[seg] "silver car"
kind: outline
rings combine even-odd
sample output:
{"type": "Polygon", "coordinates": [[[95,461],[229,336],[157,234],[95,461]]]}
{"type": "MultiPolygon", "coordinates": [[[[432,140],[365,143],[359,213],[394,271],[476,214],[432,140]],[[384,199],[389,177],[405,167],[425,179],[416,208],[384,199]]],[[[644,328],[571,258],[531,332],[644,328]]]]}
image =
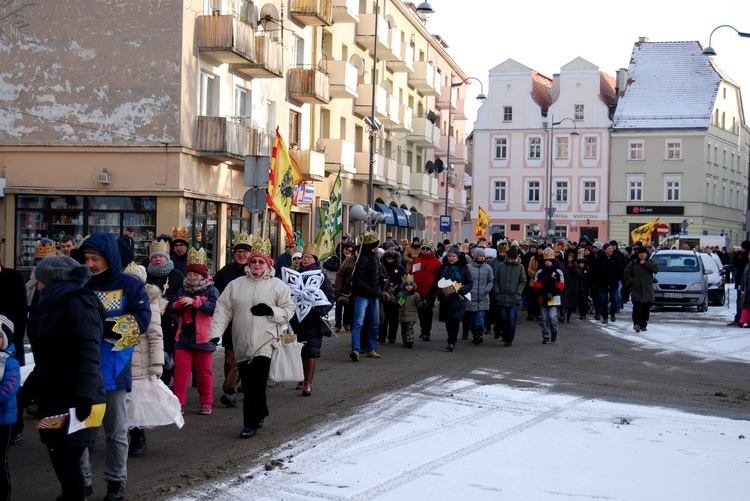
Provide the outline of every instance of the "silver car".
{"type": "Polygon", "coordinates": [[[654,306],[695,307],[697,311],[704,312],[708,310],[708,277],[703,261],[698,252],[683,250],[658,250],[651,257],[659,266],[659,271],[655,276],[654,292],[655,296],[654,306]]]}

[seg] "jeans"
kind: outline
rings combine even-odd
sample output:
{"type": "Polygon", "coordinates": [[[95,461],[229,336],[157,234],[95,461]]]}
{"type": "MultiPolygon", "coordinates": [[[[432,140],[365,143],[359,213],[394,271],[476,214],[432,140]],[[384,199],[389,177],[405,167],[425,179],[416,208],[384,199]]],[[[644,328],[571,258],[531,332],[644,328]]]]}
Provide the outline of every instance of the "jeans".
{"type": "Polygon", "coordinates": [[[558,307],[552,306],[541,305],[540,309],[541,311],[542,334],[544,339],[549,339],[551,335],[557,335],[558,329],[558,307]]]}
{"type": "Polygon", "coordinates": [[[201,404],[213,404],[213,383],[212,364],[211,366],[213,352],[205,350],[184,350],[179,348],[175,350],[175,366],[173,391],[179,400],[181,405],[185,407],[186,401],[186,394],[192,367],[194,366],[197,379],[197,387],[199,395],[199,400],[201,404]]]}
{"type": "Polygon", "coordinates": [[[67,500],[77,500],[84,499],[85,493],[84,476],[82,470],[82,455],[85,448],[81,446],[66,445],[62,443],[54,446],[48,446],[48,451],[57,477],[61,485],[62,494],[60,499],[67,500]]]}
{"type": "Polygon", "coordinates": [[[360,334],[365,323],[365,316],[369,309],[370,320],[367,327],[366,350],[368,352],[376,350],[376,344],[379,331],[379,322],[380,318],[379,303],[379,298],[369,298],[358,296],[353,296],[349,299],[354,301],[353,324],[351,331],[352,345],[352,351],[360,352],[360,334]]]}
{"type": "Polygon", "coordinates": [[[515,338],[517,314],[519,305],[506,306],[502,305],[498,305],[500,320],[500,326],[504,341],[508,342],[512,342],[515,338]]]}
{"type": "MultiPolygon", "coordinates": [[[[127,390],[107,390],[106,410],[103,420],[103,425],[106,438],[106,445],[104,475],[105,481],[126,483],[127,479],[128,437],[128,428],[126,408],[126,400],[127,390]]],[[[92,479],[91,466],[87,448],[82,457],[84,479],[92,479]]]]}
{"type": "Polygon", "coordinates": [[[598,293],[597,310],[602,317],[606,318],[610,315],[616,313],[617,303],[617,296],[618,290],[607,291],[600,289],[598,293]]]}

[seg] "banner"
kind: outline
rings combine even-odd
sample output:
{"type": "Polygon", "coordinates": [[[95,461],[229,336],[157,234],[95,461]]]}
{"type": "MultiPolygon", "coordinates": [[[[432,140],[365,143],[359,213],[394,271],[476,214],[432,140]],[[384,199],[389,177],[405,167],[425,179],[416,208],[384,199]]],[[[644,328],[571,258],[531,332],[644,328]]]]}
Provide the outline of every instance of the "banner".
{"type": "Polygon", "coordinates": [[[644,245],[648,244],[651,240],[651,236],[657,225],[660,218],[656,218],[656,219],[650,222],[638,227],[631,231],[630,236],[634,245],[640,241],[644,245]]]}
{"type": "Polygon", "coordinates": [[[488,213],[479,205],[477,217],[477,223],[476,228],[475,235],[479,237],[486,237],[488,232],[488,227],[491,219],[488,213]]]}
{"type": "Polygon", "coordinates": [[[303,179],[296,161],[290,155],[277,127],[273,147],[267,196],[267,205],[276,214],[286,233],[287,242],[294,245],[294,234],[291,221],[291,208],[294,202],[294,187],[300,184],[303,179]]]}
{"type": "Polygon", "coordinates": [[[329,198],[329,204],[325,212],[321,209],[321,225],[315,242],[317,247],[319,260],[326,259],[335,253],[334,237],[341,232],[342,228],[341,184],[340,170],[333,185],[329,198]]]}

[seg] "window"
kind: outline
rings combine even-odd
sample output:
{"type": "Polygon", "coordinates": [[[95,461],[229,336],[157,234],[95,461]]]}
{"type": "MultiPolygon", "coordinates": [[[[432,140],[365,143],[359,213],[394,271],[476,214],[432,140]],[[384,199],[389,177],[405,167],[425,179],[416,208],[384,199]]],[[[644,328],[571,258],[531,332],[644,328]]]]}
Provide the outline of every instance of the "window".
{"type": "Polygon", "coordinates": [[[726,149],[723,150],[722,167],[727,168],[727,153],[726,149]]]}
{"type": "Polygon", "coordinates": [[[527,184],[527,202],[536,203],[540,202],[540,195],[541,191],[540,186],[540,181],[529,181],[527,184]]]}
{"type": "Polygon", "coordinates": [[[594,159],[598,158],[598,138],[594,136],[590,136],[585,138],[585,145],[584,158],[589,159],[594,159]]]}
{"type": "Polygon", "coordinates": [[[568,228],[569,227],[565,226],[556,225],[555,228],[555,233],[556,237],[563,238],[568,238],[568,228]]]}
{"type": "Polygon", "coordinates": [[[584,105],[582,104],[578,104],[574,105],[574,120],[578,121],[583,120],[584,120],[584,105]]]}
{"type": "Polygon", "coordinates": [[[235,91],[234,114],[238,122],[244,124],[246,123],[251,124],[250,108],[248,105],[252,100],[248,98],[250,91],[240,87],[236,87],[235,91]]]}
{"type": "Polygon", "coordinates": [[[506,234],[506,225],[504,224],[490,224],[488,234],[493,235],[491,234],[498,233],[506,234]]]}
{"type": "Polygon", "coordinates": [[[290,147],[299,147],[300,141],[300,132],[301,120],[300,113],[294,110],[290,110],[289,119],[289,143],[290,147]]]}
{"type": "Polygon", "coordinates": [[[506,122],[512,122],[513,118],[513,110],[512,106],[505,106],[503,109],[503,121],[506,122]]]}
{"type": "Polygon", "coordinates": [[[524,225],[524,234],[526,238],[536,238],[538,235],[538,231],[536,232],[533,230],[539,225],[536,223],[530,223],[524,225]]]}
{"type": "Polygon", "coordinates": [[[667,140],[666,145],[666,160],[682,160],[681,153],[681,141],[677,140],[667,140]]]}
{"type": "Polygon", "coordinates": [[[596,203],[597,182],[593,181],[584,181],[583,186],[583,203],[596,203]]]}
{"type": "Polygon", "coordinates": [[[714,165],[718,165],[718,146],[714,146],[714,150],[713,161],[714,165]]]}
{"type": "Polygon", "coordinates": [[[556,159],[568,159],[569,155],[569,136],[564,136],[562,137],[556,137],[556,159]]]}
{"type": "Polygon", "coordinates": [[[735,169],[735,154],[733,151],[731,154],[731,158],[730,167],[733,172],[735,169]]]}
{"type": "Polygon", "coordinates": [[[628,160],[633,161],[640,161],[644,160],[644,145],[643,141],[629,141],[629,147],[628,160]]]}
{"type": "Polygon", "coordinates": [[[206,72],[201,72],[200,87],[200,116],[217,116],[219,107],[219,83],[217,77],[206,72]]]}
{"type": "Polygon", "coordinates": [[[528,159],[541,159],[541,137],[529,137],[528,159]]]}
{"type": "Polygon", "coordinates": [[[292,34],[291,51],[291,60],[292,64],[299,68],[304,67],[304,57],[305,53],[304,44],[304,39],[296,34],[292,34]]]}
{"type": "Polygon", "coordinates": [[[561,181],[555,181],[554,191],[555,197],[555,201],[561,203],[568,203],[568,195],[569,189],[567,180],[563,180],[561,181]]]}
{"type": "Polygon", "coordinates": [[[507,181],[503,180],[494,180],[493,183],[493,192],[492,201],[498,203],[503,203],[507,202],[507,181]]]}
{"type": "Polygon", "coordinates": [[[676,179],[665,179],[665,201],[680,201],[680,181],[676,179]]]}
{"type": "Polygon", "coordinates": [[[710,142],[708,145],[707,143],[706,160],[707,163],[711,163],[711,147],[710,142]]]}
{"type": "Polygon", "coordinates": [[[628,201],[643,201],[643,181],[639,180],[631,180],[628,184],[628,201]]]}
{"type": "Polygon", "coordinates": [[[494,160],[507,160],[507,138],[494,138],[494,160]]]}

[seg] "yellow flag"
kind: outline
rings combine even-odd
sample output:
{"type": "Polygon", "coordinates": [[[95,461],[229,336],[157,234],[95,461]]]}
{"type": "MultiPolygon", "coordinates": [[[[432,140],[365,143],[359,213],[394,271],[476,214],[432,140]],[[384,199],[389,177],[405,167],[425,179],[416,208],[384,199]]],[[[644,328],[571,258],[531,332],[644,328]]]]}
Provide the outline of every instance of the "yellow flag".
{"type": "Polygon", "coordinates": [[[488,232],[488,226],[491,219],[488,213],[480,206],[478,208],[477,223],[475,235],[481,237],[486,237],[488,232]]]}
{"type": "Polygon", "coordinates": [[[640,241],[644,245],[648,244],[651,240],[651,236],[657,225],[660,218],[656,218],[656,219],[643,225],[638,227],[631,231],[631,238],[634,244],[640,241]]]}
{"type": "Polygon", "coordinates": [[[294,245],[294,233],[291,221],[291,210],[294,200],[294,187],[304,180],[296,161],[290,156],[287,148],[277,128],[273,147],[267,195],[267,204],[277,215],[286,233],[287,240],[290,244],[294,245]]]}

